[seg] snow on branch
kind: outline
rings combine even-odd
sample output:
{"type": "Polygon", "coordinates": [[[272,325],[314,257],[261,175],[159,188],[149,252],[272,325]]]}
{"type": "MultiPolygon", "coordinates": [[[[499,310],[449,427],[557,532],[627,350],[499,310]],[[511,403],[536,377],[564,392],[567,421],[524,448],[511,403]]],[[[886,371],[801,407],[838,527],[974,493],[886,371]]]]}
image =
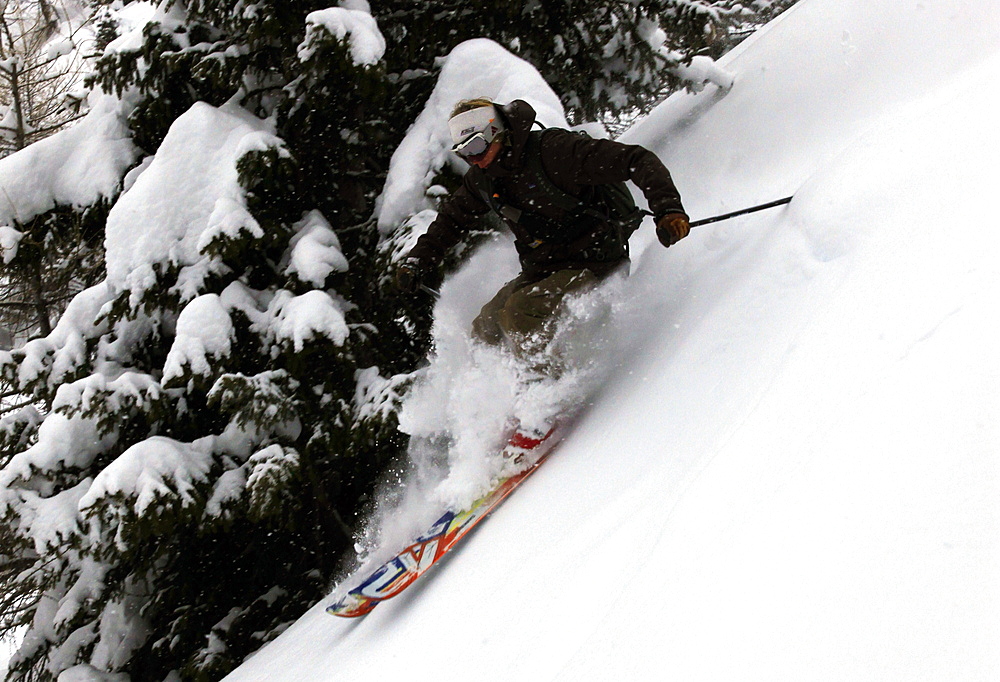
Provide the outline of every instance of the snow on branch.
{"type": "Polygon", "coordinates": [[[42,381],[48,389],[53,389],[80,368],[87,361],[87,343],[108,331],[108,323],[101,318],[104,307],[113,299],[106,283],[101,283],[80,293],[72,300],[53,331],[46,337],[29,341],[15,353],[0,353],[0,369],[14,368],[16,358],[16,385],[20,390],[30,391],[36,382],[42,381]]]}
{"type": "Polygon", "coordinates": [[[19,485],[32,479],[36,473],[50,473],[68,469],[85,469],[93,463],[95,457],[106,449],[114,439],[110,436],[100,437],[96,421],[80,417],[67,417],[57,413],[49,414],[39,428],[37,442],[27,449],[14,455],[9,462],[0,472],[0,514],[16,506],[19,485]]]}
{"type": "Polygon", "coordinates": [[[392,157],[383,191],[376,204],[379,230],[385,235],[396,229],[410,216],[432,207],[427,192],[437,174],[450,162],[459,170],[465,166],[450,152],[451,142],[447,121],[453,107],[459,100],[477,97],[487,97],[503,104],[520,98],[529,102],[537,112],[539,121],[547,126],[569,127],[559,98],[534,67],[490,39],[474,39],[460,44],[445,58],[437,83],[423,110],[392,157]]]}
{"type": "Polygon", "coordinates": [[[79,414],[89,419],[95,419],[99,435],[116,434],[121,424],[133,419],[139,414],[147,414],[163,406],[166,396],[158,381],[148,374],[127,370],[112,380],[99,372],[60,387],[53,402],[53,409],[68,417],[79,414]]]}
{"type": "Polygon", "coordinates": [[[690,89],[696,92],[700,92],[706,84],[714,84],[723,90],[731,89],[735,81],[735,74],[719,67],[713,59],[707,56],[697,56],[692,58],[689,64],[679,63],[670,69],[672,73],[686,83],[690,89]]]}
{"type": "MultiPolygon", "coordinates": [[[[106,238],[108,282],[112,288],[130,290],[134,302],[157,283],[157,271],[167,267],[191,268],[201,278],[213,270],[214,259],[203,251],[215,240],[243,238],[259,239],[264,233],[248,211],[244,189],[240,186],[237,162],[249,152],[276,148],[281,156],[287,156],[282,141],[273,134],[273,122],[261,120],[234,104],[215,107],[205,103],[196,103],[173,123],[153,159],[111,210],[107,221],[106,238]]],[[[197,282],[186,282],[187,291],[197,290],[197,282]]]]}
{"type": "Polygon", "coordinates": [[[19,531],[22,536],[30,539],[37,554],[44,557],[51,556],[64,548],[73,537],[81,532],[80,520],[77,508],[80,499],[86,492],[91,484],[88,479],[68,489],[50,496],[45,496],[30,490],[19,491],[22,501],[18,515],[19,531]]]}
{"type": "Polygon", "coordinates": [[[172,380],[181,378],[191,374],[201,377],[208,377],[211,373],[212,361],[229,355],[234,334],[233,323],[219,295],[213,294],[205,294],[188,303],[181,312],[177,322],[176,334],[164,365],[162,382],[166,385],[172,380]]]}
{"type": "Polygon", "coordinates": [[[384,379],[380,374],[378,367],[370,367],[356,372],[355,378],[357,383],[354,401],[354,407],[358,422],[362,424],[371,421],[378,423],[386,421],[390,415],[398,412],[404,394],[413,381],[413,374],[396,375],[384,379]]]}
{"type": "Polygon", "coordinates": [[[270,333],[279,342],[291,342],[296,352],[301,352],[306,342],[324,336],[338,346],[345,343],[350,332],[345,320],[346,304],[336,300],[329,294],[323,291],[315,290],[297,296],[286,290],[281,290],[275,296],[267,312],[270,321],[267,329],[257,329],[264,333],[270,333]]]}
{"type": "Polygon", "coordinates": [[[9,226],[2,226],[0,229],[0,252],[4,265],[8,265],[16,256],[20,242],[23,237],[23,233],[9,226]]]}
{"type": "Polygon", "coordinates": [[[363,9],[351,9],[343,7],[334,7],[312,12],[306,18],[306,32],[304,40],[298,47],[297,53],[300,61],[307,62],[315,55],[318,45],[332,36],[338,40],[346,41],[349,49],[352,61],[359,66],[373,66],[381,60],[386,48],[386,42],[371,14],[363,9]]]}
{"type": "Polygon", "coordinates": [[[126,550],[135,539],[162,532],[176,532],[171,526],[185,510],[191,510],[203,504],[205,496],[200,489],[207,480],[215,462],[212,451],[213,439],[207,437],[189,445],[167,437],[153,436],[132,446],[98,474],[87,492],[79,501],[79,510],[89,519],[102,522],[109,529],[109,533],[101,533],[102,538],[113,535],[118,549],[126,550]]]}
{"type": "Polygon", "coordinates": [[[138,156],[138,150],[129,137],[126,120],[133,107],[127,102],[104,94],[92,94],[89,99],[90,111],[74,125],[0,160],[0,225],[24,224],[41,214],[58,206],[87,207],[101,200],[116,197],[121,177],[138,156]]]}
{"type": "Polygon", "coordinates": [[[290,243],[289,261],[285,272],[296,277],[301,281],[312,285],[317,288],[322,288],[327,278],[334,272],[347,272],[349,263],[342,252],[339,240],[331,225],[319,211],[312,210],[303,219],[293,227],[298,231],[290,243]]]}
{"type": "Polygon", "coordinates": [[[274,444],[259,451],[250,457],[247,463],[249,471],[246,483],[246,489],[252,517],[260,519],[279,513],[293,481],[297,478],[301,462],[299,453],[290,448],[274,444]]]}

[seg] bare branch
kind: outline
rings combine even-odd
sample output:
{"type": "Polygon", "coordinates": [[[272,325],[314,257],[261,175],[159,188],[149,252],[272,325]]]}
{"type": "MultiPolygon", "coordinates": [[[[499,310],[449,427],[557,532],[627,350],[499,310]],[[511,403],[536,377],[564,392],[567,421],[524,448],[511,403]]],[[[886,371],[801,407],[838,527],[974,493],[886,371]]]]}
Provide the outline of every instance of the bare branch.
{"type": "Polygon", "coordinates": [[[85,117],[85,113],[81,115],[78,115],[48,127],[38,128],[33,131],[32,135],[44,136],[48,133],[56,131],[70,123],[85,117]]]}

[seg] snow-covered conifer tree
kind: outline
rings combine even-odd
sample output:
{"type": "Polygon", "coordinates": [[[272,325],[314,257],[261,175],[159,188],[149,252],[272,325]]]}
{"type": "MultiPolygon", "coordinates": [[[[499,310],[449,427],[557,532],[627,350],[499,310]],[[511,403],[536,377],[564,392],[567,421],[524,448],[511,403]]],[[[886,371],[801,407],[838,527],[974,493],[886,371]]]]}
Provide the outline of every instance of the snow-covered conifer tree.
{"type": "MultiPolygon", "coordinates": [[[[143,17],[144,6],[126,7],[98,63],[91,99],[106,109],[100,125],[114,125],[125,146],[111,187],[125,189],[109,212],[104,227],[107,277],[77,296],[51,332],[1,357],[4,379],[32,402],[0,424],[4,462],[1,503],[5,590],[19,596],[6,612],[7,624],[30,626],[10,675],[45,679],[79,663],[130,674],[136,679],[162,679],[174,670],[191,679],[216,679],[274,635],[319,597],[351,537],[349,523],[387,457],[399,450],[389,421],[382,419],[396,389],[372,367],[371,328],[349,296],[367,266],[350,264],[331,218],[341,227],[359,222],[365,206],[309,176],[314,156],[330,154],[328,177],[351,179],[351,152],[321,139],[279,135],[305,103],[323,112],[323,131],[336,133],[354,123],[363,83],[378,88],[381,37],[370,14],[339,8],[311,17],[302,3],[257,3],[255,11],[233,12],[235,3],[164,3],[143,17]]],[[[84,121],[53,141],[75,154],[100,155],[84,121]]],[[[83,158],[68,183],[85,185],[88,169],[83,158]]],[[[34,145],[24,151],[46,159],[47,147],[34,145]]]]}

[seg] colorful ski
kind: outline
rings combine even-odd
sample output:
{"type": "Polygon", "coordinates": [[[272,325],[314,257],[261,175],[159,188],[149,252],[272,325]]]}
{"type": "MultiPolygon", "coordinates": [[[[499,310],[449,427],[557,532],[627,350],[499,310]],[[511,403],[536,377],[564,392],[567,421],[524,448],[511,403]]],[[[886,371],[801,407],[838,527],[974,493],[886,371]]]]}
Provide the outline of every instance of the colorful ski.
{"type": "Polygon", "coordinates": [[[510,439],[503,455],[517,461],[523,458],[533,460],[524,470],[503,480],[489,493],[475,502],[470,509],[459,512],[446,512],[421,536],[396,556],[380,566],[346,596],[325,609],[332,615],[351,618],[367,615],[381,602],[398,595],[415,581],[457,544],[459,540],[502,503],[505,498],[539,467],[562,437],[559,429],[554,428],[542,438],[533,438],[516,431],[510,439]]]}

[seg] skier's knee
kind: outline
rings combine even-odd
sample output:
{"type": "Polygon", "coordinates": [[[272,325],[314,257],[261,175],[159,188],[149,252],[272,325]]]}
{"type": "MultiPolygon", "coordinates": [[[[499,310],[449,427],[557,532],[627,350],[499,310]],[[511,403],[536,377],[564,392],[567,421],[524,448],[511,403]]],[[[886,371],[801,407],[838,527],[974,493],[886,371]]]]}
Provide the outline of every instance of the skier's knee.
{"type": "Polygon", "coordinates": [[[495,316],[486,315],[485,311],[474,319],[471,329],[472,337],[475,340],[488,345],[498,345],[502,343],[504,336],[503,331],[499,325],[495,316]]]}

